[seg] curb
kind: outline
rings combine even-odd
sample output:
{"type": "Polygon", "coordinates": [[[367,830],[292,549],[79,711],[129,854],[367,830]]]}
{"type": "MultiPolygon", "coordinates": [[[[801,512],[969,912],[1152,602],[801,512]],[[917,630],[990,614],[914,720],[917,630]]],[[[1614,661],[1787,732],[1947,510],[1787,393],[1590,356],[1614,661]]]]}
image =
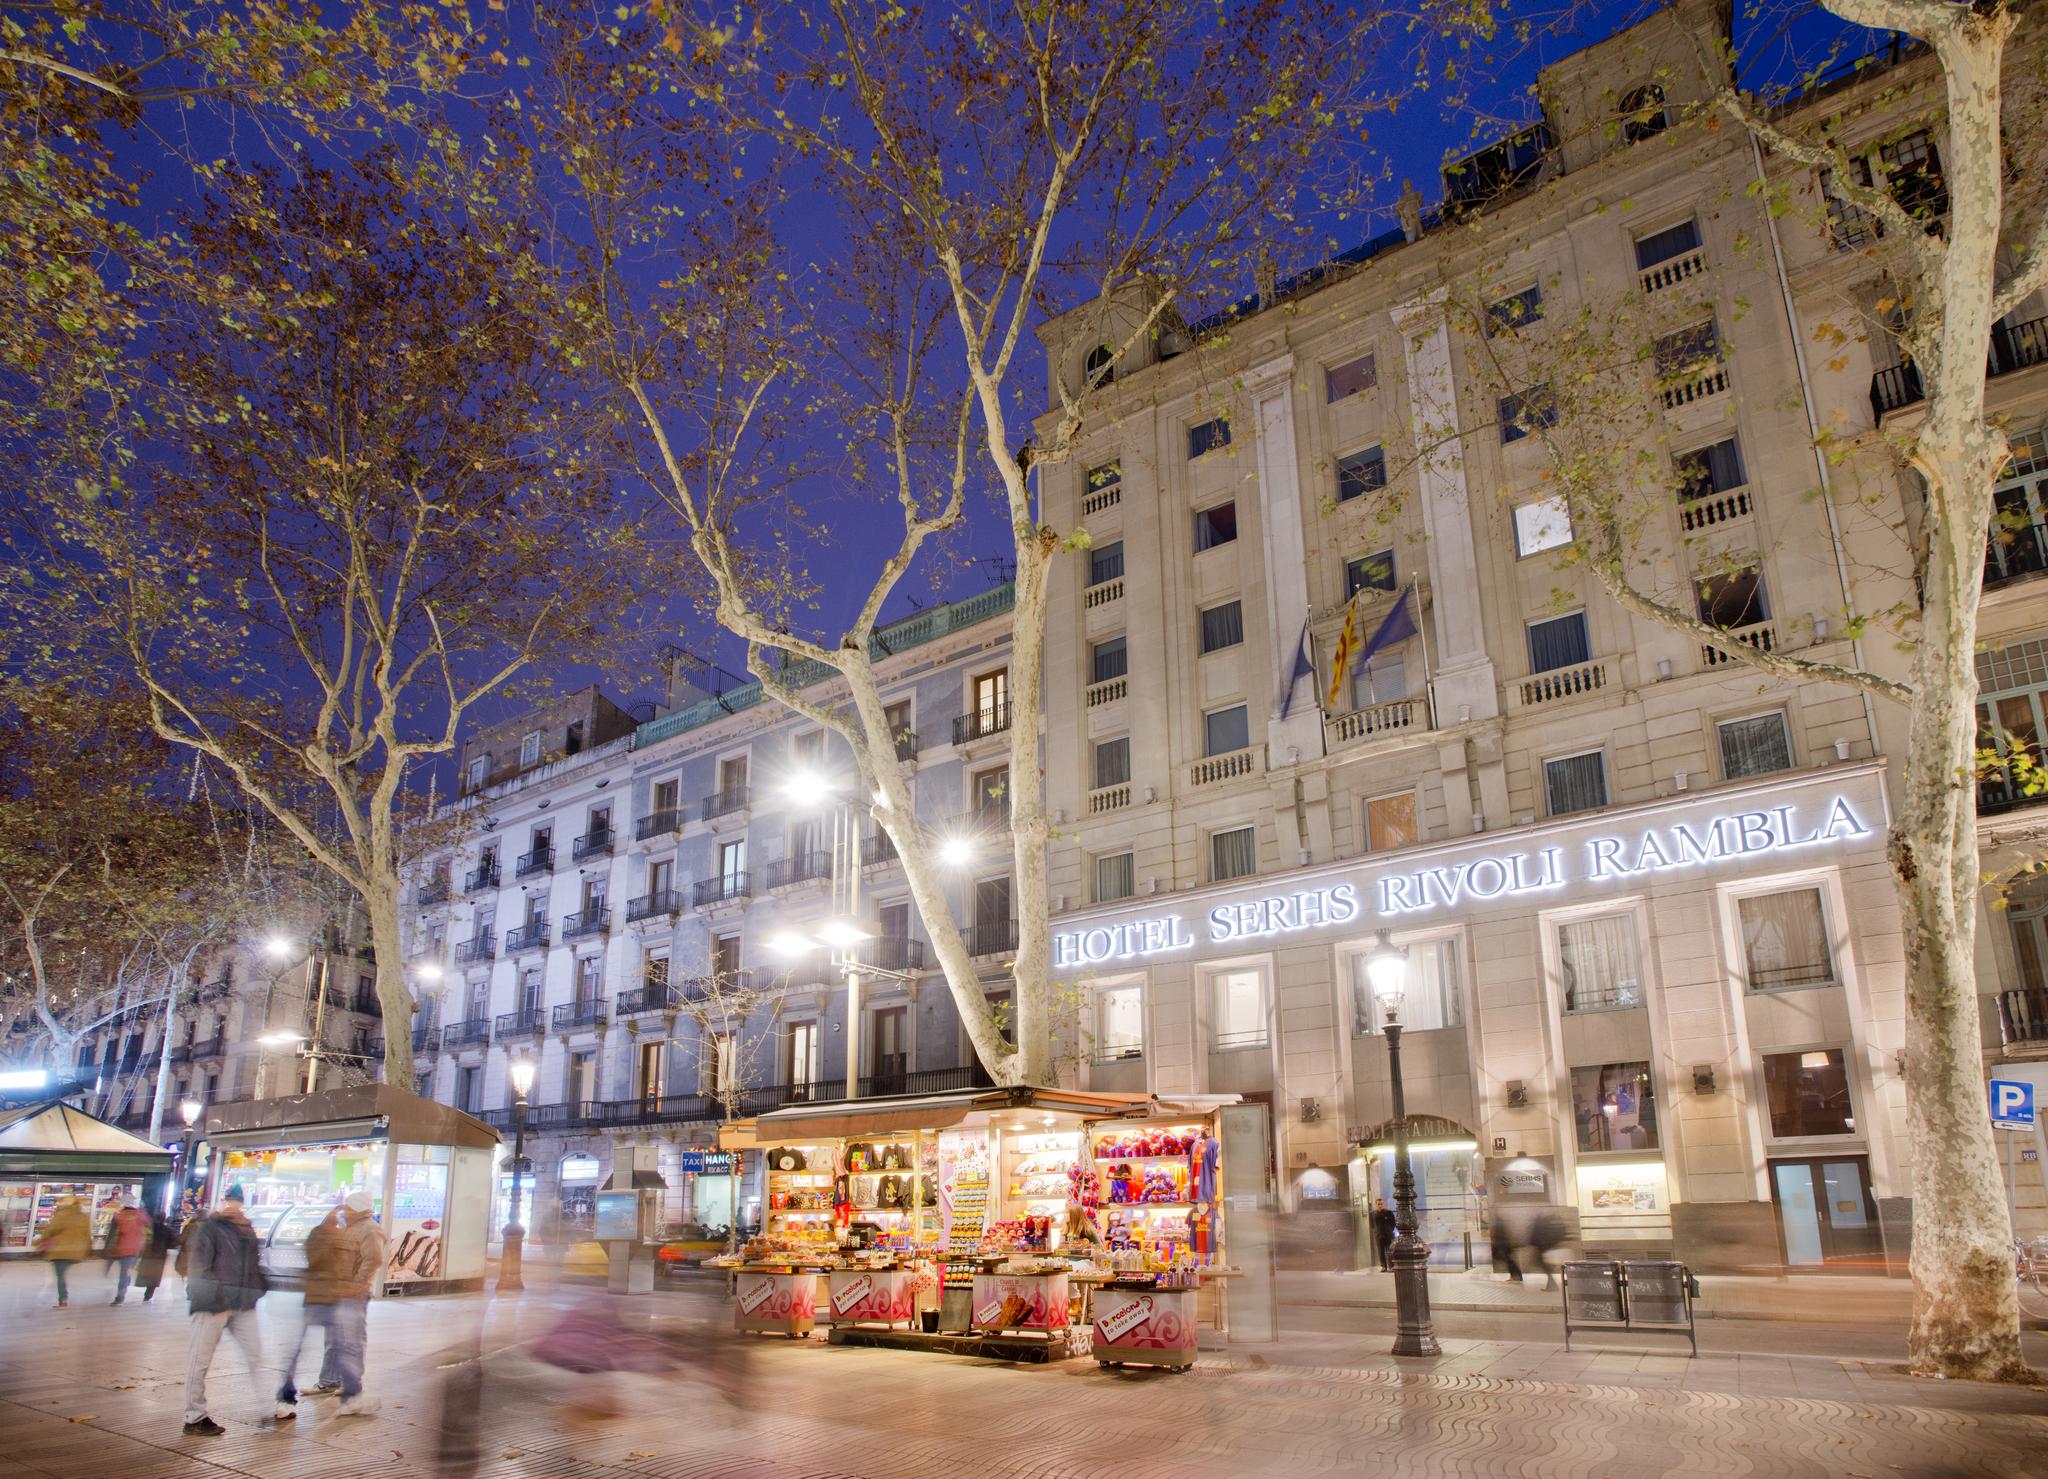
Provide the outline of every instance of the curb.
{"type": "MultiPolygon", "coordinates": [[[[1498,1314],[1531,1314],[1562,1318],[1562,1304],[1512,1306],[1441,1300],[1431,1297],[1430,1306],[1433,1311],[1498,1314]]],[[[1694,1308],[1696,1319],[1749,1320],[1785,1322],[1812,1322],[1816,1317],[1810,1312],[1794,1308],[1780,1312],[1760,1310],[1718,1310],[1695,1304],[1694,1308]]],[[[1283,1307],[1306,1308],[1334,1308],[1395,1311],[1398,1306],[1392,1301],[1322,1299],[1314,1301],[1282,1300],[1283,1307]]],[[[1884,1321],[1855,1318],[1837,1318],[1826,1323],[1856,1324],[1879,1323],[1884,1321]]],[[[1895,1316],[1901,1320],[1910,1319],[1910,1309],[1900,1309],[1895,1316]]]]}

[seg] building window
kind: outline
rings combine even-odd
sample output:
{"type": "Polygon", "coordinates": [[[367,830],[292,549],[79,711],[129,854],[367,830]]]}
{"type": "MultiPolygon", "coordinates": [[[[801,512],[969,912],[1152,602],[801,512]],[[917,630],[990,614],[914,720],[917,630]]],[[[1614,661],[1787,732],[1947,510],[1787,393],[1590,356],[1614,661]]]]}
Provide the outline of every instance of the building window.
{"type": "Polygon", "coordinates": [[[1405,677],[1405,663],[1401,652],[1382,651],[1369,662],[1355,670],[1352,677],[1352,700],[1354,711],[1408,699],[1408,690],[1405,677]]]}
{"type": "Polygon", "coordinates": [[[1394,552],[1389,549],[1347,561],[1345,567],[1345,583],[1347,600],[1366,590],[1393,592],[1397,579],[1394,552]]]}
{"type": "Polygon", "coordinates": [[[1790,769],[1792,762],[1785,716],[1780,711],[1718,723],[1717,733],[1724,778],[1734,780],[1790,769]]]}
{"type": "Polygon", "coordinates": [[[1122,577],[1124,570],[1123,542],[1119,540],[1091,548],[1089,552],[1089,586],[1095,586],[1122,577]]]}
{"type": "Polygon", "coordinates": [[[1254,970],[1224,972],[1214,977],[1215,1003],[1213,1047],[1218,1051],[1263,1047],[1270,1042],[1263,975],[1254,970]]]}
{"type": "Polygon", "coordinates": [[[1375,356],[1369,353],[1326,369],[1326,403],[1332,403],[1377,387],[1375,356]]]}
{"type": "Polygon", "coordinates": [[[1094,901],[1100,903],[1130,898],[1135,894],[1134,853],[1128,851],[1096,858],[1094,869],[1094,901]]]}
{"type": "Polygon", "coordinates": [[[1919,130],[1880,148],[1879,155],[1890,193],[1911,216],[1930,222],[1948,212],[1948,197],[1938,151],[1927,130],[1919,130]]]}
{"type": "Polygon", "coordinates": [[[825,734],[821,729],[795,735],[791,740],[792,761],[803,767],[814,769],[823,762],[825,734]]]}
{"type": "Polygon", "coordinates": [[[1235,541],[1238,536],[1235,502],[1227,502],[1195,513],[1195,549],[1198,553],[1235,541]]]}
{"type": "Polygon", "coordinates": [[[1336,498],[1341,503],[1386,487],[1387,473],[1384,448],[1376,446],[1340,458],[1337,463],[1336,498]]]}
{"type": "Polygon", "coordinates": [[[1237,599],[1203,610],[1200,614],[1200,632],[1201,652],[1205,654],[1239,645],[1244,641],[1241,603],[1237,599]]]}
{"type": "Polygon", "coordinates": [[[723,981],[729,984],[738,976],[742,968],[742,939],[738,933],[719,935],[713,941],[711,965],[713,973],[723,981]]]}
{"type": "Polygon", "coordinates": [[[1513,515],[1517,553],[1519,557],[1527,557],[1571,543],[1574,538],[1567,499],[1561,493],[1517,506],[1513,515]]]}
{"type": "Polygon", "coordinates": [[[1227,418],[1217,417],[1189,428],[1188,435],[1188,457],[1192,460],[1229,445],[1231,441],[1231,431],[1227,418]]]}
{"type": "Polygon", "coordinates": [[[717,1096],[739,1086],[737,1075],[737,1042],[731,1033],[705,1035],[699,1042],[701,1092],[708,1096],[717,1096]]]}
{"type": "Polygon", "coordinates": [[[1787,1138],[1855,1134],[1845,1054],[1839,1048],[1764,1055],[1764,1078],[1773,1138],[1787,1138]]]}
{"type": "Polygon", "coordinates": [[[1091,651],[1091,683],[1101,683],[1127,675],[1127,642],[1125,637],[1119,636],[1093,644],[1091,651]]]}
{"type": "Polygon", "coordinates": [[[644,1101],[659,1101],[665,1094],[666,1067],[668,1055],[666,1041],[641,1040],[638,1050],[638,1076],[640,1097],[644,1101]]]}
{"type": "Polygon", "coordinates": [[[1978,807],[1984,814],[2005,811],[2041,799],[2027,792],[2029,774],[2042,763],[2043,712],[2048,703],[2048,638],[2033,638],[1978,654],[1975,663],[1978,686],[1977,718],[1978,730],[1977,749],[2010,758],[2010,766],[1979,773],[1978,807]]]}
{"type": "Polygon", "coordinates": [[[1549,816],[1560,816],[1603,807],[1608,804],[1603,752],[1598,750],[1544,761],[1545,796],[1549,816]]]}
{"type": "Polygon", "coordinates": [[[1584,611],[1575,611],[1557,617],[1529,623],[1527,629],[1531,671],[1537,673],[1581,665],[1591,660],[1589,635],[1584,611]]]}
{"type": "MultiPolygon", "coordinates": [[[[1864,208],[1845,199],[1832,173],[1823,173],[1822,180],[1831,240],[1838,250],[1870,244],[1883,236],[1882,225],[1864,208]]],[[[1849,161],[1852,182],[1867,189],[1873,186],[1872,173],[1867,159],[1853,158],[1849,161]]]]}
{"type": "Polygon", "coordinates": [[[1554,426],[1558,418],[1558,411],[1554,395],[1548,385],[1539,385],[1499,398],[1498,412],[1502,444],[1521,440],[1533,431],[1554,426]]]}
{"type": "Polygon", "coordinates": [[[1755,992],[1835,985],[1836,974],[1820,890],[1809,887],[1739,899],[1738,905],[1749,990],[1755,992]]]}
{"type": "Polygon", "coordinates": [[[1680,502],[1689,502],[1744,486],[1747,480],[1738,440],[1730,438],[1680,454],[1674,460],[1680,502]]]}
{"type": "Polygon", "coordinates": [[[1657,338],[1654,342],[1653,357],[1658,377],[1666,382],[1681,382],[1695,378],[1720,362],[1723,356],[1715,320],[1709,319],[1657,338]]]}
{"type": "Polygon", "coordinates": [[[1096,789],[1127,784],[1131,776],[1129,739],[1125,736],[1096,743],[1093,749],[1094,785],[1096,789]]]}
{"type": "Polygon", "coordinates": [[[1367,800],[1364,806],[1364,819],[1367,851],[1376,853],[1413,845],[1419,840],[1416,792],[1405,791],[1367,800]]]}
{"type": "Polygon", "coordinates": [[[1698,615],[1703,622],[1722,629],[1742,628],[1765,622],[1770,615],[1763,577],[1758,567],[1752,566],[1740,570],[1718,573],[1697,582],[1696,593],[1698,615]]]}
{"type": "Polygon", "coordinates": [[[538,763],[541,752],[541,734],[537,731],[526,733],[522,738],[520,749],[520,765],[523,769],[538,763]]]}
{"type": "Polygon", "coordinates": [[[1642,142],[1665,130],[1669,125],[1663,90],[1659,84],[1649,83],[1635,88],[1622,98],[1619,109],[1622,133],[1625,143],[1632,145],[1642,142]]]}
{"type": "Polygon", "coordinates": [[[1248,708],[1241,704],[1207,713],[1204,717],[1205,741],[1204,756],[1210,757],[1237,752],[1249,748],[1248,708]]]}
{"type": "Polygon", "coordinates": [[[1092,388],[1113,383],[1116,371],[1116,351],[1112,346],[1104,344],[1091,349],[1085,357],[1083,368],[1085,387],[1092,388]]]}
{"type": "Polygon", "coordinates": [[[489,755],[480,755],[470,759],[468,775],[468,787],[473,791],[484,786],[488,776],[489,755]]]}
{"type": "Polygon", "coordinates": [[[1635,243],[1636,264],[1639,272],[1698,249],[1701,245],[1701,238],[1695,220],[1689,219],[1679,224],[1638,238],[1635,243]]]}
{"type": "Polygon", "coordinates": [[[744,884],[747,866],[746,861],[746,843],[744,838],[721,843],[718,856],[719,876],[724,896],[729,897],[744,884]]]}
{"type": "Polygon", "coordinates": [[[1572,1069],[1573,1105],[1579,1151],[1586,1153],[1659,1149],[1654,1092],[1648,1062],[1638,1061],[1572,1069]]]}
{"type": "Polygon", "coordinates": [[[976,811],[983,816],[1007,817],[1008,813],[1009,770],[1006,765],[978,773],[974,779],[974,802],[976,811]]]}
{"type": "Polygon", "coordinates": [[[457,1068],[456,1081],[456,1094],[457,1106],[465,1112],[474,1114],[482,1108],[481,1100],[482,1072],[479,1066],[462,1066],[457,1068]]]}
{"type": "Polygon", "coordinates": [[[1488,304],[1485,313],[1485,333],[1489,338],[1504,330],[1509,330],[1535,322],[1543,317],[1542,299],[1539,286],[1532,284],[1526,288],[1488,304]]]}
{"type": "Polygon", "coordinates": [[[1563,1009],[1567,1014],[1635,1008],[1644,1004],[1639,947],[1634,917],[1626,912],[1562,923],[1558,932],[1563,1009]]]}
{"type": "Polygon", "coordinates": [[[1142,987],[1133,985],[1101,989],[1096,995],[1094,1055],[1099,1062],[1142,1058],[1144,1037],[1142,987]]]}
{"type": "MultiPolygon", "coordinates": [[[[791,1022],[788,1034],[785,1068],[785,1081],[795,1088],[806,1090],[818,1080],[821,1040],[817,1021],[791,1022]]],[[[807,1094],[798,1097],[808,1098],[807,1094]]]]}
{"type": "Polygon", "coordinates": [[[1251,826],[1228,831],[1213,833],[1210,838],[1210,881],[1219,882],[1252,875],[1256,870],[1255,832],[1251,826]]]}
{"type": "MultiPolygon", "coordinates": [[[[1461,975],[1458,940],[1448,938],[1408,944],[1408,969],[1399,1021],[1405,1031],[1426,1031],[1462,1025],[1461,975]]],[[[1381,1031],[1378,1006],[1373,994],[1367,967],[1368,954],[1360,952],[1350,956],[1354,1007],[1354,1035],[1371,1035],[1381,1031]]]]}
{"type": "Polygon", "coordinates": [[[594,1051],[584,1050],[571,1053],[567,1061],[565,1078],[566,1098],[573,1105],[586,1106],[595,1101],[597,1094],[597,1059],[594,1051]]]}
{"type": "Polygon", "coordinates": [[[1088,469],[1085,474],[1086,493],[1090,495],[1099,495],[1120,487],[1121,476],[1120,459],[1115,459],[1088,469]]]}

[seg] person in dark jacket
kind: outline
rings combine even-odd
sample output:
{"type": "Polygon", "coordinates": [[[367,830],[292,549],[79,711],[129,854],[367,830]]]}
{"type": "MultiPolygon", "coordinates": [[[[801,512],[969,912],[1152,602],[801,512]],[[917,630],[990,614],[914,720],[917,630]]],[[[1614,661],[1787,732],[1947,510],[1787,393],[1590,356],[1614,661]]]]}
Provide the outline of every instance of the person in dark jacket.
{"type": "Polygon", "coordinates": [[[1391,1270],[1391,1247],[1396,1235],[1397,1225],[1395,1214],[1387,1207],[1385,1199],[1376,1199],[1375,1209],[1371,1215],[1371,1225],[1377,1267],[1382,1270],[1391,1270]]]}
{"type": "MultiPolygon", "coordinates": [[[[207,1376],[223,1333],[232,1334],[244,1353],[257,1389],[267,1395],[270,1390],[255,1307],[268,1287],[261,1265],[259,1240],[243,1209],[243,1190],[238,1184],[225,1191],[219,1211],[189,1229],[179,1264],[186,1274],[192,1329],[187,1365],[184,1434],[215,1436],[225,1431],[208,1413],[207,1376]]],[[[280,1420],[295,1416],[295,1408],[279,1403],[274,1414],[280,1420]]]]}
{"type": "Polygon", "coordinates": [[[1556,1288],[1557,1283],[1557,1267],[1552,1255],[1563,1246],[1566,1234],[1563,1220],[1554,1208],[1546,1207],[1536,1218],[1531,1227],[1530,1240],[1546,1278],[1545,1290],[1556,1288]]]}
{"type": "Polygon", "coordinates": [[[177,1247],[178,1233],[176,1228],[160,1208],[151,1210],[148,1237],[136,1270],[135,1286],[141,1289],[144,1302],[149,1302],[161,1283],[170,1252],[177,1247]]]}

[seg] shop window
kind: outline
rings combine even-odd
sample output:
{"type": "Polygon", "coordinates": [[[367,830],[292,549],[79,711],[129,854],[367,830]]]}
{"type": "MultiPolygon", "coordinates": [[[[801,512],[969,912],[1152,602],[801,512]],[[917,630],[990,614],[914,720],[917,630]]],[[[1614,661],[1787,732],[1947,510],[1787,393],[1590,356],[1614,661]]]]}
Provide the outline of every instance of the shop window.
{"type": "Polygon", "coordinates": [[[1249,748],[1250,743],[1247,706],[1236,705],[1228,708],[1212,711],[1204,715],[1205,757],[1229,754],[1249,748]]]}
{"type": "Polygon", "coordinates": [[[1142,1058],[1144,1042],[1142,988],[1136,984],[1099,990],[1096,996],[1094,1057],[1100,1062],[1142,1058]]]}
{"type": "Polygon", "coordinates": [[[1732,780],[1772,773],[1790,768],[1792,763],[1786,719],[1781,711],[1718,723],[1717,734],[1724,776],[1732,780]]]}
{"type": "Polygon", "coordinates": [[[1591,660],[1590,641],[1585,612],[1577,611],[1553,618],[1529,623],[1527,629],[1531,673],[1539,673],[1582,665],[1591,660]]]}
{"type": "Polygon", "coordinates": [[[1348,361],[1328,367],[1326,371],[1326,402],[1333,403],[1374,388],[1377,382],[1375,357],[1369,353],[1348,361]]]}
{"type": "Polygon", "coordinates": [[[1094,785],[1095,789],[1128,784],[1131,778],[1130,742],[1127,736],[1099,742],[1094,746],[1094,785]]]}
{"type": "Polygon", "coordinates": [[[1252,826],[1210,834],[1210,881],[1219,882],[1252,875],[1256,870],[1255,832],[1252,826]]]}
{"type": "MultiPolygon", "coordinates": [[[[1404,1031],[1426,1031],[1462,1025],[1461,971],[1458,940],[1448,938],[1408,944],[1408,970],[1400,1019],[1404,1031]]],[[[1380,1031],[1379,1014],[1367,968],[1368,955],[1361,951],[1350,957],[1354,1012],[1354,1034],[1369,1035],[1380,1031]]]]}
{"type": "Polygon", "coordinates": [[[1561,816],[1607,806],[1608,800],[1603,751],[1593,751],[1544,761],[1544,778],[1547,813],[1552,816],[1561,816]]]}
{"type": "Polygon", "coordinates": [[[1567,499],[1560,493],[1517,506],[1513,511],[1514,531],[1518,557],[1528,557],[1572,543],[1574,538],[1567,499]]]}
{"type": "Polygon", "coordinates": [[[1800,888],[1783,892],[1745,897],[1737,901],[1749,990],[1753,991],[1807,988],[1834,985],[1837,978],[1821,894],[1817,888],[1800,888]]]}
{"type": "Polygon", "coordinates": [[[1579,1150],[1586,1153],[1651,1150],[1659,1148],[1654,1090],[1647,1062],[1638,1061],[1572,1069],[1573,1108],[1579,1150]]]}
{"type": "Polygon", "coordinates": [[[1125,637],[1119,636],[1093,644],[1091,651],[1091,683],[1097,684],[1127,676],[1127,641],[1125,637]]]}
{"type": "Polygon", "coordinates": [[[1539,385],[1499,398],[1498,417],[1502,444],[1520,441],[1534,431],[1555,426],[1559,410],[1549,385],[1539,385]]]}
{"type": "Polygon", "coordinates": [[[1366,800],[1364,811],[1367,851],[1376,853],[1413,845],[1419,840],[1416,792],[1405,791],[1398,793],[1366,800]]]}
{"type": "Polygon", "coordinates": [[[1345,590],[1347,600],[1366,590],[1393,592],[1397,579],[1394,552],[1389,549],[1347,561],[1345,568],[1345,590]]]}
{"type": "Polygon", "coordinates": [[[1231,431],[1227,418],[1218,417],[1188,428],[1188,458],[1192,460],[1229,445],[1231,441],[1231,431]]]}
{"type": "Polygon", "coordinates": [[[1089,550],[1089,575],[1088,584],[1092,587],[1122,577],[1125,568],[1123,545],[1120,540],[1093,547],[1089,550]]]}
{"type": "Polygon", "coordinates": [[[1639,945],[1634,915],[1622,913],[1562,923],[1558,931],[1563,1010],[1569,1014],[1636,1008],[1644,1003],[1639,945]]]}
{"type": "Polygon", "coordinates": [[[1695,221],[1688,219],[1680,224],[1638,238],[1635,243],[1635,254],[1638,271],[1643,271],[1698,249],[1703,243],[1695,221]]]}
{"type": "Polygon", "coordinates": [[[1535,322],[1543,317],[1542,299],[1539,286],[1532,284],[1525,288],[1488,304],[1485,313],[1485,333],[1490,338],[1505,330],[1509,330],[1535,322]]]}
{"type": "Polygon", "coordinates": [[[1212,1047],[1218,1051],[1263,1047],[1270,1042],[1263,976],[1257,971],[1231,971],[1214,976],[1215,1002],[1212,1047]]]}
{"type": "Polygon", "coordinates": [[[1241,601],[1234,600],[1203,610],[1200,614],[1200,631],[1201,653],[1206,654],[1240,645],[1244,639],[1241,601]]]}
{"type": "Polygon", "coordinates": [[[1134,866],[1134,853],[1128,851],[1096,858],[1094,870],[1094,901],[1100,903],[1132,897],[1135,893],[1134,866]]]}
{"type": "Polygon", "coordinates": [[[1384,449],[1376,446],[1340,458],[1337,464],[1336,497],[1338,502],[1349,501],[1385,487],[1388,481],[1384,449]]]}
{"type": "Polygon", "coordinates": [[[1681,502],[1690,502],[1745,486],[1748,480],[1738,440],[1732,437],[1707,446],[1681,453],[1674,458],[1678,496],[1681,502]]]}
{"type": "Polygon", "coordinates": [[[1855,1134],[1855,1129],[1844,1050],[1836,1048],[1764,1055],[1764,1079],[1773,1137],[1780,1138],[1855,1134]]]}
{"type": "Polygon", "coordinates": [[[1199,553],[1235,541],[1238,536],[1237,516],[1234,502],[1227,502],[1195,513],[1195,551],[1199,553]]]}

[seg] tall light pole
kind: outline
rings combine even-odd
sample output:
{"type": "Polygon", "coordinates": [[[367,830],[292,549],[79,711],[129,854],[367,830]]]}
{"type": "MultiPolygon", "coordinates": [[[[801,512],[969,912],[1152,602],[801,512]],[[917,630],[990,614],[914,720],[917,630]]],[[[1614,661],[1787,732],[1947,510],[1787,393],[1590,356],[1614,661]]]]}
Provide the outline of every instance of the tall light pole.
{"type": "Polygon", "coordinates": [[[804,931],[783,930],[768,942],[771,949],[786,955],[801,954],[821,946],[831,950],[847,986],[845,1098],[859,1098],[862,1017],[861,990],[864,971],[856,951],[860,943],[879,934],[879,928],[861,904],[861,856],[858,818],[854,806],[837,796],[837,787],[829,777],[805,770],[788,777],[781,790],[792,808],[807,810],[830,806],[831,835],[828,918],[804,931]]]}
{"type": "Polygon", "coordinates": [[[179,1111],[185,1127],[180,1154],[177,1189],[178,1199],[175,1210],[182,1208],[185,1194],[189,1188],[196,1136],[196,1124],[202,1111],[202,1105],[197,1101],[189,1098],[180,1102],[179,1111]]]}
{"type": "Polygon", "coordinates": [[[523,1292],[522,1266],[524,1229],[522,1223],[522,1177],[524,1173],[524,1139],[528,1096],[535,1080],[536,1064],[532,1057],[522,1056],[508,1064],[508,1077],[515,1094],[514,1111],[515,1144],[512,1165],[512,1191],[509,1217],[504,1229],[499,1278],[496,1288],[499,1293],[523,1292]]]}
{"type": "Polygon", "coordinates": [[[1394,1181],[1397,1232],[1389,1253],[1396,1289],[1397,1333],[1392,1354],[1407,1356],[1434,1356],[1442,1353],[1432,1325],[1427,1279],[1429,1244],[1419,1235],[1400,1053],[1401,1025],[1398,1018],[1405,1001],[1408,951],[1393,944],[1383,929],[1367,957],[1368,975],[1388,1047],[1396,1159],[1394,1181]]]}

